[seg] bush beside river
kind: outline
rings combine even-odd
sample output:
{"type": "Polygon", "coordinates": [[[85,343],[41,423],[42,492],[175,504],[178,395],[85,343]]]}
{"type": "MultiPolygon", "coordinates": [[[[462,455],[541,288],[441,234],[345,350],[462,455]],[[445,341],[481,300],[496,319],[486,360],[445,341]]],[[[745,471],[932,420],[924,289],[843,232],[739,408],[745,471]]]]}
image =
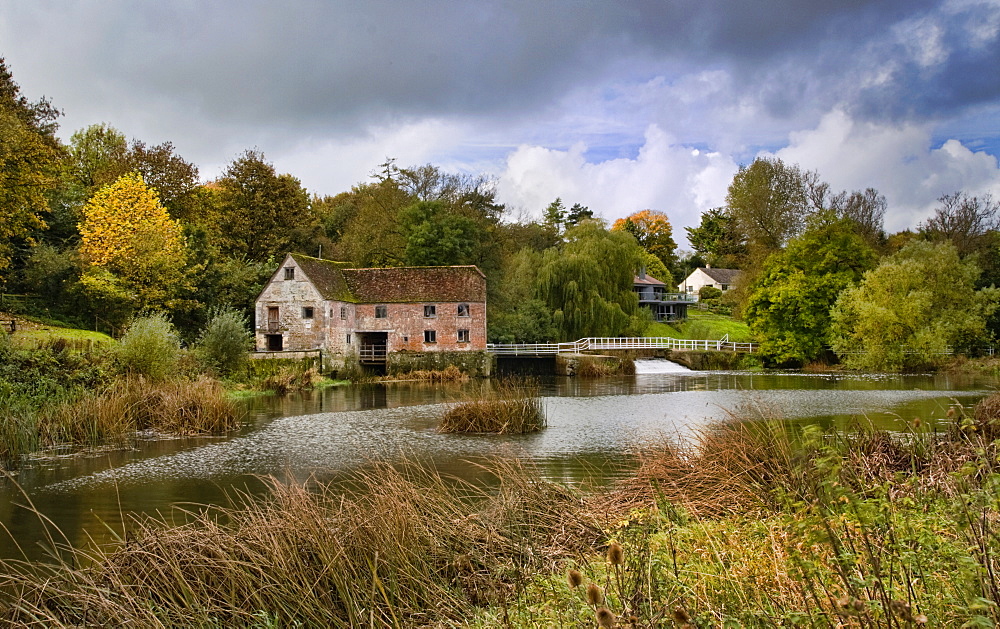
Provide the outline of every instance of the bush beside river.
{"type": "Polygon", "coordinates": [[[447,480],[419,464],[375,465],[346,483],[274,484],[268,498],[239,500],[235,507],[194,509],[185,523],[143,519],[119,545],[100,549],[59,549],[56,563],[5,563],[1,615],[10,625],[76,626],[122,624],[141,626],[409,626],[830,627],[991,626],[999,620],[1000,566],[992,551],[1000,541],[999,401],[993,397],[970,412],[954,406],[947,426],[934,428],[915,420],[903,432],[885,432],[861,425],[847,434],[830,434],[755,417],[737,417],[704,432],[693,443],[666,443],[642,453],[637,472],[607,490],[584,494],[544,480],[529,466],[493,464],[489,480],[476,485],[447,480]]]}

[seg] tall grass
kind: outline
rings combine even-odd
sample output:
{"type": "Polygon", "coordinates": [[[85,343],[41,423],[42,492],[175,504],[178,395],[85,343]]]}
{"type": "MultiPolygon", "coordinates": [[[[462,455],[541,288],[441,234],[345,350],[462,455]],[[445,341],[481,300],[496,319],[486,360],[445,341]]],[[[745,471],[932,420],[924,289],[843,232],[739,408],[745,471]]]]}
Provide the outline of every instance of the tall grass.
{"type": "Polygon", "coordinates": [[[545,427],[546,421],[537,383],[529,380],[519,379],[507,379],[498,381],[489,386],[484,384],[480,390],[477,398],[454,405],[446,411],[439,425],[439,431],[447,433],[477,433],[522,434],[540,431],[545,427]]]}
{"type": "Polygon", "coordinates": [[[264,500],[244,497],[236,507],[191,512],[185,524],[145,519],[114,549],[64,549],[57,564],[7,562],[0,570],[0,620],[11,625],[57,627],[102,626],[182,627],[229,626],[391,627],[455,626],[479,605],[509,606],[526,576],[547,569],[547,563],[579,553],[597,540],[597,529],[592,519],[582,515],[582,499],[558,486],[538,480],[535,471],[505,464],[494,468],[489,486],[450,482],[422,467],[406,465],[399,469],[380,464],[354,479],[348,488],[329,484],[283,485],[271,480],[271,495],[264,500]]]}

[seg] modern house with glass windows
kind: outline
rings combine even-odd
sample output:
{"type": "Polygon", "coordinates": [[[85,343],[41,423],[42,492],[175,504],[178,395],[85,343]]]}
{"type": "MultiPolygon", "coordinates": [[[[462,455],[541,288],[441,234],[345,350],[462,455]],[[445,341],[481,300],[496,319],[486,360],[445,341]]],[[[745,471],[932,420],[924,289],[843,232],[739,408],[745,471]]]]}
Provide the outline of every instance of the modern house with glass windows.
{"type": "Polygon", "coordinates": [[[417,369],[440,369],[453,363],[474,375],[489,374],[490,357],[486,352],[486,282],[484,274],[475,266],[373,268],[354,268],[348,263],[325,260],[297,254],[288,254],[256,300],[256,346],[258,352],[287,352],[322,350],[324,367],[335,371],[356,365],[383,367],[389,373],[417,369]]]}

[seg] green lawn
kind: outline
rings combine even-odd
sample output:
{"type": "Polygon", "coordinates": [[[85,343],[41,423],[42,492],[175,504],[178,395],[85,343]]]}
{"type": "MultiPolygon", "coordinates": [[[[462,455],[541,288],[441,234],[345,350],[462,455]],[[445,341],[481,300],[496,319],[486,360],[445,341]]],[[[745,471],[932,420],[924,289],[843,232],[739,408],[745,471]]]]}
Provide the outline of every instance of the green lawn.
{"type": "Polygon", "coordinates": [[[644,337],[670,337],[680,339],[699,339],[717,340],[729,335],[729,340],[735,342],[749,342],[753,340],[748,327],[745,323],[723,315],[719,315],[691,308],[688,312],[689,316],[688,320],[680,324],[651,323],[644,332],[644,337]]]}
{"type": "Polygon", "coordinates": [[[78,349],[84,349],[113,342],[113,338],[103,333],[80,329],[46,326],[42,327],[18,329],[11,337],[12,342],[17,346],[26,348],[44,345],[59,339],[65,340],[69,346],[78,349]]]}

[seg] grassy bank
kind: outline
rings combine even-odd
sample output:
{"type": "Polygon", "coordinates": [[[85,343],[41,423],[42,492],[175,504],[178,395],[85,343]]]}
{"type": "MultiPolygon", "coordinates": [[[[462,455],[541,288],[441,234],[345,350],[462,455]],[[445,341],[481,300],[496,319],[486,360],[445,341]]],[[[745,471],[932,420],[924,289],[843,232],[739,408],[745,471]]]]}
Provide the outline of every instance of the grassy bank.
{"type": "Polygon", "coordinates": [[[0,616],[12,624],[34,622],[44,626],[127,624],[138,626],[274,626],[671,627],[836,627],[993,626],[999,620],[1000,560],[993,552],[1000,542],[1000,479],[997,414],[1000,402],[995,398],[968,415],[952,409],[948,426],[935,431],[915,421],[906,432],[888,433],[862,425],[849,435],[825,435],[813,427],[793,432],[780,422],[736,419],[702,433],[696,441],[664,443],[643,453],[638,471],[609,490],[585,497],[539,478],[536,470],[497,465],[487,483],[473,485],[449,482],[419,466],[376,466],[348,486],[275,486],[269,499],[201,513],[182,526],[148,519],[114,549],[64,551],[61,565],[7,563],[0,616]]]}
{"type": "Polygon", "coordinates": [[[730,317],[690,308],[688,312],[688,319],[680,323],[651,323],[644,333],[645,337],[669,337],[681,339],[701,339],[718,340],[728,335],[731,342],[748,342],[752,340],[748,326],[744,323],[730,317]]]}

